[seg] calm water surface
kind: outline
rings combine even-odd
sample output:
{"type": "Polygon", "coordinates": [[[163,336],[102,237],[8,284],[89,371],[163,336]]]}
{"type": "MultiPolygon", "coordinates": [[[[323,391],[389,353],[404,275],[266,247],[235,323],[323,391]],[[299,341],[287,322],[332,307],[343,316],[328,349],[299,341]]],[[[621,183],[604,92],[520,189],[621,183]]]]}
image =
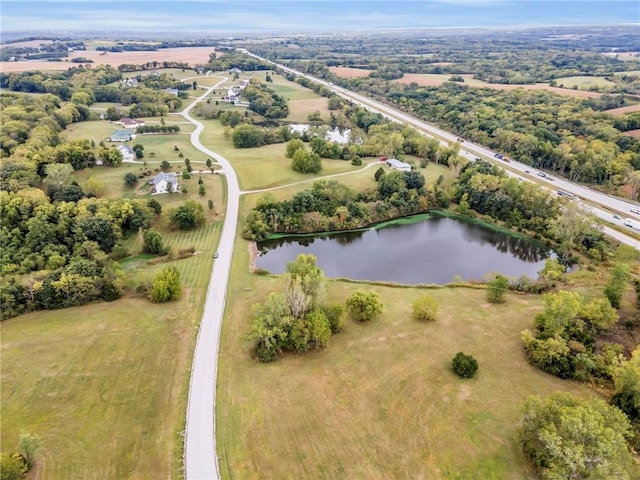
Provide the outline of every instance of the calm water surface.
{"type": "Polygon", "coordinates": [[[513,277],[526,275],[535,280],[545,261],[553,252],[534,242],[492,230],[484,226],[447,218],[429,218],[415,223],[396,225],[360,232],[354,232],[312,237],[291,237],[257,243],[261,253],[256,262],[257,267],[275,274],[284,272],[286,264],[302,253],[315,255],[319,266],[327,277],[344,277],[361,280],[387,281],[408,284],[431,283],[443,284],[452,281],[457,274],[465,280],[481,280],[487,274],[494,272],[513,277]]]}

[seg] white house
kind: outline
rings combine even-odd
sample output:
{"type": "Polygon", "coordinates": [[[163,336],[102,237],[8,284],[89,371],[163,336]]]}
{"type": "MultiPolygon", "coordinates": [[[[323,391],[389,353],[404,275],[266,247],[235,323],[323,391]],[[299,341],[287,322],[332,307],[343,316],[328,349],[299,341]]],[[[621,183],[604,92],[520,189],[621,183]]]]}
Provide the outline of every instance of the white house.
{"type": "Polygon", "coordinates": [[[177,175],[173,172],[165,173],[166,172],[161,172],[152,180],[149,181],[152,186],[152,194],[161,194],[170,192],[179,192],[178,187],[179,188],[177,175]]]}
{"type": "Polygon", "coordinates": [[[134,129],[138,127],[146,125],[144,121],[135,120],[130,118],[121,118],[119,123],[125,128],[129,128],[134,129]]]}
{"type": "Polygon", "coordinates": [[[411,165],[407,163],[402,162],[394,158],[390,159],[389,158],[386,162],[392,169],[400,171],[407,172],[411,171],[411,165]]]}
{"type": "Polygon", "coordinates": [[[119,145],[117,148],[119,152],[120,152],[122,156],[123,162],[131,162],[135,159],[135,154],[133,150],[130,146],[126,145],[119,145]]]}
{"type": "Polygon", "coordinates": [[[166,92],[173,95],[178,96],[179,94],[179,90],[174,88],[166,88],[165,91],[166,92]]]}

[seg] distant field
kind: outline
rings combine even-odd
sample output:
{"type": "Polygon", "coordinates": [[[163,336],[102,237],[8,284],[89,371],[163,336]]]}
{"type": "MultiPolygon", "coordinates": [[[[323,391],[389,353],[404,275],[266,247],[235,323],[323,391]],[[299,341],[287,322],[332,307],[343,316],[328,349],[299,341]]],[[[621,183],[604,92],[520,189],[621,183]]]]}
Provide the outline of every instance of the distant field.
{"type": "Polygon", "coordinates": [[[329,71],[340,77],[347,78],[367,77],[373,70],[369,70],[349,67],[329,67],[329,71]]]}
{"type": "Polygon", "coordinates": [[[621,60],[637,60],[640,56],[640,52],[605,52],[604,55],[617,58],[621,60]]]}
{"type": "MultiPolygon", "coordinates": [[[[70,52],[68,59],[81,57],[93,60],[95,65],[111,65],[116,67],[122,64],[141,64],[156,61],[161,62],[166,61],[185,62],[192,66],[196,64],[204,64],[208,62],[210,53],[214,51],[214,47],[185,47],[183,48],[174,48],[160,49],[156,51],[139,51],[108,53],[102,56],[100,51],[91,50],[70,52]]],[[[38,61],[0,62],[0,70],[5,73],[40,70],[66,70],[79,64],[68,61],[56,62],[38,61]]]]}
{"type": "Polygon", "coordinates": [[[603,113],[608,113],[615,116],[621,116],[627,113],[636,112],[636,111],[640,111],[640,104],[635,104],[637,105],[631,105],[623,107],[607,110],[603,113]]]}
{"type": "Polygon", "coordinates": [[[572,76],[568,77],[558,78],[555,80],[558,86],[564,86],[564,88],[572,88],[576,87],[583,90],[587,89],[591,87],[607,87],[616,85],[614,83],[605,79],[601,77],[587,76],[572,76]]]}
{"type": "Polygon", "coordinates": [[[25,47],[38,47],[43,44],[45,45],[53,43],[53,40],[30,40],[26,41],[11,43],[2,44],[1,47],[16,47],[20,48],[25,47]]]}
{"type": "MultiPolygon", "coordinates": [[[[466,80],[461,84],[475,87],[490,88],[500,90],[512,90],[516,89],[537,90],[547,90],[560,95],[583,98],[599,98],[602,94],[596,92],[592,92],[555,87],[551,87],[547,84],[523,85],[501,84],[492,84],[477,80],[472,78],[472,75],[461,75],[466,80]]],[[[413,82],[423,86],[435,86],[443,84],[451,78],[451,74],[405,74],[402,78],[395,80],[397,83],[409,84],[413,82]]]]}

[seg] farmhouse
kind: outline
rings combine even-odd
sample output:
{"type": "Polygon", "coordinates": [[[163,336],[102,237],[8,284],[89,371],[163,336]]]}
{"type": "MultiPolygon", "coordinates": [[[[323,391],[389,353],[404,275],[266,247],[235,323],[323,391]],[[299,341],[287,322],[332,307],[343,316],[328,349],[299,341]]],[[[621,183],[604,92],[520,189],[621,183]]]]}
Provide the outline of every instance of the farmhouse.
{"type": "Polygon", "coordinates": [[[109,141],[114,142],[125,142],[131,140],[135,138],[135,134],[130,130],[116,130],[109,136],[109,141]]]}
{"type": "Polygon", "coordinates": [[[173,95],[178,96],[179,94],[179,90],[174,88],[166,88],[165,91],[166,92],[173,95]]]}
{"type": "Polygon", "coordinates": [[[176,174],[173,172],[166,173],[162,172],[149,182],[152,186],[152,194],[161,194],[171,192],[178,192],[178,180],[176,174]]]}
{"type": "Polygon", "coordinates": [[[131,162],[133,161],[135,156],[133,150],[130,146],[126,145],[121,145],[116,148],[121,153],[123,161],[124,162],[131,162]]]}
{"type": "Polygon", "coordinates": [[[135,120],[130,118],[121,118],[119,122],[124,128],[128,128],[132,129],[146,125],[144,121],[135,120]]]}
{"type": "Polygon", "coordinates": [[[233,87],[229,89],[228,89],[227,93],[224,98],[224,101],[231,104],[236,104],[239,100],[239,92],[235,89],[238,87],[233,87]]]}
{"type": "Polygon", "coordinates": [[[405,172],[411,171],[411,165],[407,163],[402,162],[394,158],[390,159],[389,158],[386,162],[392,169],[405,172]]]}
{"type": "Polygon", "coordinates": [[[242,72],[242,70],[236,67],[229,69],[228,72],[230,74],[241,74],[242,72]]]}

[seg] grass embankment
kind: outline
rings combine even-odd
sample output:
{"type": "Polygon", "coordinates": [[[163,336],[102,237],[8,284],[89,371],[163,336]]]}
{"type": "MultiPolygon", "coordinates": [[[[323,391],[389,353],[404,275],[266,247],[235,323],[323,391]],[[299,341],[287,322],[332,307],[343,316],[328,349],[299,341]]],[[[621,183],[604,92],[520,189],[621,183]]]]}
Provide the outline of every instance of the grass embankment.
{"type": "MultiPolygon", "coordinates": [[[[234,266],[228,308],[223,330],[219,370],[217,427],[220,462],[224,478],[332,479],[389,478],[530,478],[532,474],[515,440],[520,404],[530,394],[544,395],[562,390],[585,396],[594,395],[587,386],[557,379],[530,366],[524,358],[519,337],[522,330],[531,326],[533,316],[541,307],[540,297],[509,295],[505,305],[486,304],[485,291],[462,288],[445,288],[428,291],[440,304],[439,319],[433,323],[418,323],[411,318],[411,306],[422,290],[359,285],[379,292],[386,308],[381,318],[363,325],[348,320],[346,330],[334,337],[326,350],[305,355],[288,355],[271,364],[259,364],[250,358],[248,344],[243,340],[249,329],[250,305],[263,301],[268,292],[279,290],[278,279],[245,273],[246,249],[240,248],[234,266]],[[459,380],[450,370],[450,361],[459,350],[473,355],[480,363],[479,375],[471,380],[459,380]]],[[[354,287],[344,282],[329,282],[327,300],[344,302],[354,287]]]]}

